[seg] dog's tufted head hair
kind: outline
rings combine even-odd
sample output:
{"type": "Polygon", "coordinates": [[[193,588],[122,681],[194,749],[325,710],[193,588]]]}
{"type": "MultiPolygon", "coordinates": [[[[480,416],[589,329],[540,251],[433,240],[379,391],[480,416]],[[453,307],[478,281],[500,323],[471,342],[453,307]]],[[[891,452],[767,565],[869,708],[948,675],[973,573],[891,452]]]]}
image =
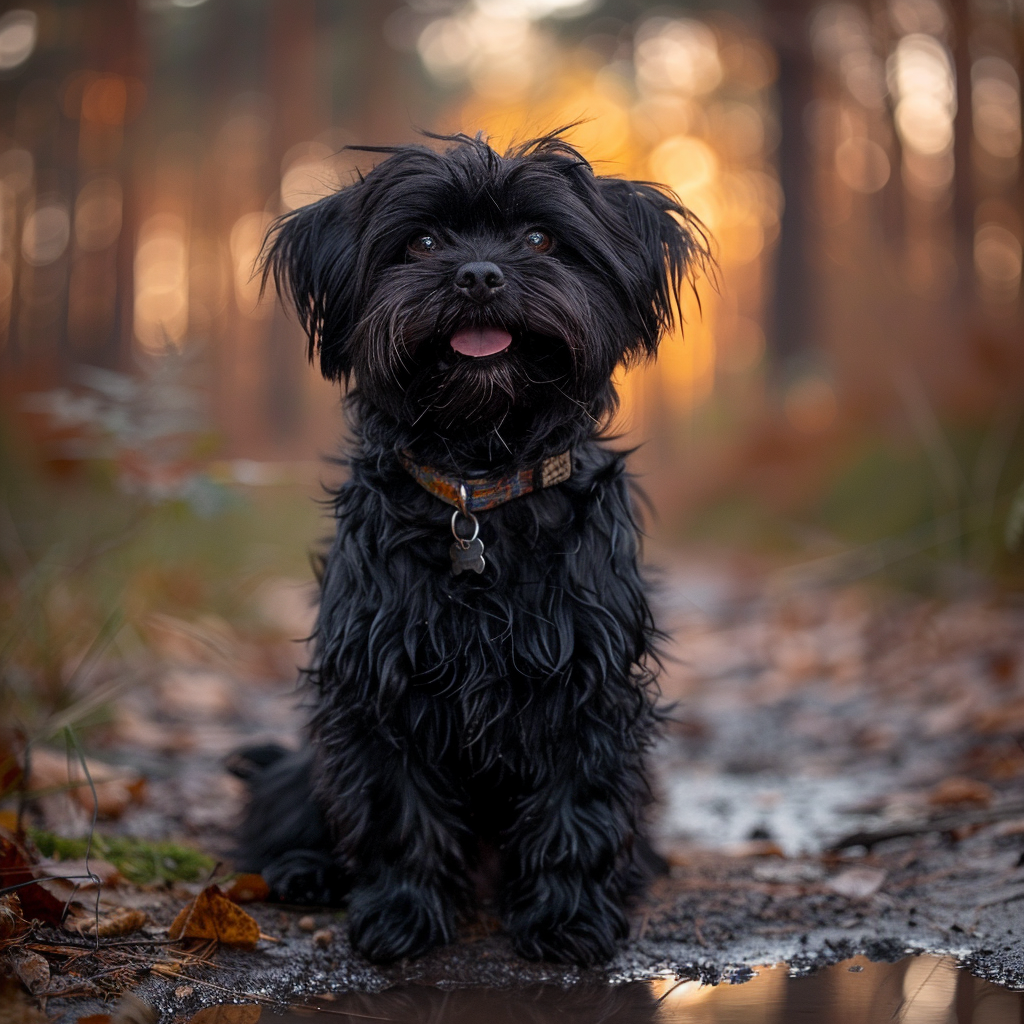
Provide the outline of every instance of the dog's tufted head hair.
{"type": "Polygon", "coordinates": [[[263,270],[292,301],[326,378],[356,380],[361,407],[383,412],[396,424],[450,436],[499,430],[539,436],[570,420],[604,422],[617,402],[610,378],[616,367],[654,355],[661,335],[679,313],[679,290],[708,259],[707,238],[699,223],[666,188],[599,175],[559,131],[499,154],[481,137],[433,136],[446,147],[441,151],[414,145],[374,150],[387,157],[347,188],[280,218],[270,230],[263,254],[263,270]]]}

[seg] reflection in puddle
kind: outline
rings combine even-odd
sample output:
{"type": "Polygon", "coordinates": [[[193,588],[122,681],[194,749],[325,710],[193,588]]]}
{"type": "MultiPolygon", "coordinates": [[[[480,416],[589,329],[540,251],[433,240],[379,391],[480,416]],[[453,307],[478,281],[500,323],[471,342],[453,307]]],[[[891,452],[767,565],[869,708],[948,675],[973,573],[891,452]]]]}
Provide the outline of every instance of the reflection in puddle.
{"type": "MultiPolygon", "coordinates": [[[[763,968],[746,984],[708,986],[669,979],[611,987],[579,987],[568,989],[545,986],[514,990],[472,989],[442,990],[425,986],[406,986],[376,994],[350,993],[316,1001],[315,1006],[343,1024],[372,1020],[409,1024],[715,1024],[1021,1024],[1023,996],[957,970],[953,959],[922,956],[894,964],[874,963],[859,957],[804,978],[789,978],[785,967],[763,968]]],[[[260,1024],[309,1024],[310,1016],[320,1016],[313,1007],[280,1015],[264,1011],[260,1024]]]]}

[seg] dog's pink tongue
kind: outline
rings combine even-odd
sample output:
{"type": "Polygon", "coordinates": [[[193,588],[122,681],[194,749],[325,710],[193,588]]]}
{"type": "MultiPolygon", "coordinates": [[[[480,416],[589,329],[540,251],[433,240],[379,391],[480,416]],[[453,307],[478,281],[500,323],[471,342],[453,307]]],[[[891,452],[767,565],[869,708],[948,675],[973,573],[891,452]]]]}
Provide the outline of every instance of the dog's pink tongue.
{"type": "Polygon", "coordinates": [[[492,355],[502,351],[510,345],[512,340],[510,333],[496,328],[471,328],[458,331],[450,340],[451,347],[456,351],[467,356],[480,357],[492,355]]]}

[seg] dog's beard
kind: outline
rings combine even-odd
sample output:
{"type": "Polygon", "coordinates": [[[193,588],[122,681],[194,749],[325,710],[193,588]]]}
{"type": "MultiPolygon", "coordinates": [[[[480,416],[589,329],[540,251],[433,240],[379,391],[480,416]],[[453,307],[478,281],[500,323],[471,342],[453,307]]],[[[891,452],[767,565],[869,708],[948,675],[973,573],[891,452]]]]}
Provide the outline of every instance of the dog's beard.
{"type": "Polygon", "coordinates": [[[461,420],[474,424],[491,422],[498,426],[506,417],[519,397],[528,389],[530,378],[518,355],[504,352],[501,357],[482,360],[466,358],[446,359],[424,367],[412,378],[405,393],[406,415],[414,417],[429,415],[440,425],[450,428],[461,420]]]}
{"type": "Polygon", "coordinates": [[[595,396],[602,391],[615,363],[595,341],[598,334],[583,284],[568,275],[557,281],[530,280],[516,291],[522,298],[504,296],[485,306],[457,299],[435,276],[396,267],[377,289],[354,339],[358,354],[356,373],[364,397],[408,425],[427,422],[446,431],[499,429],[509,419],[530,420],[535,430],[538,418],[550,422],[559,418],[590,418],[595,396]],[[512,345],[495,355],[475,357],[459,354],[450,346],[453,335],[466,328],[499,328],[512,334],[512,345]]]}

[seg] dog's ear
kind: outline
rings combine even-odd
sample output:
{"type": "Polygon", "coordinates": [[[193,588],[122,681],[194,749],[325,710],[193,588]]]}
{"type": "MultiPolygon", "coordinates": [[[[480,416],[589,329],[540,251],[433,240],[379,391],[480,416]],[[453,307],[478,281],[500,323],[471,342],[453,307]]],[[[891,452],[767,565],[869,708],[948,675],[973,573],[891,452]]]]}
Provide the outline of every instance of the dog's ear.
{"type": "Polygon", "coordinates": [[[358,318],[358,226],[363,184],[361,180],[336,193],[278,218],[267,233],[260,259],[264,287],[271,276],[282,299],[288,295],[309,340],[309,357],[311,362],[319,352],[321,373],[330,380],[347,380],[352,369],[349,339],[358,318]]]}
{"type": "Polygon", "coordinates": [[[681,321],[681,290],[688,283],[692,283],[699,271],[712,269],[708,234],[700,222],[667,188],[651,183],[601,177],[597,181],[604,199],[624,221],[634,250],[626,262],[630,294],[640,297],[640,334],[631,347],[631,354],[638,356],[655,354],[660,336],[677,318],[681,321]]]}

